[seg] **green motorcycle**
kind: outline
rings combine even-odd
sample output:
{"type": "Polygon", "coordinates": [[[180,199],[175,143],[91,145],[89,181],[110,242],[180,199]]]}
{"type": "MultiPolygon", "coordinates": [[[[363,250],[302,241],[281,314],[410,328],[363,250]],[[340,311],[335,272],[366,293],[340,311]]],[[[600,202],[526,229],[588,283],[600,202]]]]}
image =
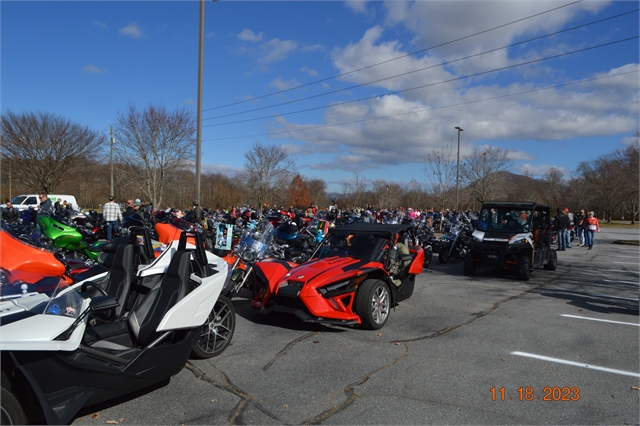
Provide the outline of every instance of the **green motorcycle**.
{"type": "Polygon", "coordinates": [[[55,220],[49,216],[41,215],[38,219],[38,223],[41,233],[41,241],[50,243],[63,257],[81,260],[89,260],[97,262],[102,249],[101,246],[106,242],[100,241],[90,245],[85,242],[81,233],[75,228],[55,220]]]}

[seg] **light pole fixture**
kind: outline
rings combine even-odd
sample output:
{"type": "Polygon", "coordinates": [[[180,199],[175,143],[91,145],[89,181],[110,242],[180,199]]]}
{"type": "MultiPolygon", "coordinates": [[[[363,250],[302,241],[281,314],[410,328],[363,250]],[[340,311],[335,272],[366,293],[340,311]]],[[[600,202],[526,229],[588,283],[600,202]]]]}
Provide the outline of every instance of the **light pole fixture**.
{"type": "Polygon", "coordinates": [[[464,130],[460,127],[458,126],[454,128],[458,130],[458,139],[457,160],[456,181],[456,212],[458,212],[459,206],[459,176],[460,154],[460,133],[464,130]]]}

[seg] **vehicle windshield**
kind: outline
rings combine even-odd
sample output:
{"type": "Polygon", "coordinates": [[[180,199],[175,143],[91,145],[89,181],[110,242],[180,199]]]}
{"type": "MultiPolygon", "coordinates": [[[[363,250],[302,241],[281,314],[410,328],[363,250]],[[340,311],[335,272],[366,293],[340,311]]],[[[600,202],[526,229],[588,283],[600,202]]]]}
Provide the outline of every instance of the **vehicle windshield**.
{"type": "Polygon", "coordinates": [[[352,234],[348,235],[336,233],[323,241],[323,245],[318,252],[317,258],[325,258],[337,256],[342,257],[349,257],[365,261],[372,261],[376,260],[381,252],[381,248],[386,244],[387,240],[383,238],[371,236],[361,236],[352,234]]]}
{"type": "Polygon", "coordinates": [[[532,214],[531,209],[518,209],[503,207],[497,208],[483,208],[479,215],[477,229],[481,231],[486,231],[507,232],[516,233],[529,232],[532,214]]]}
{"type": "Polygon", "coordinates": [[[27,197],[23,195],[22,195],[14,197],[11,201],[13,205],[20,205],[27,197]]]}
{"type": "Polygon", "coordinates": [[[3,299],[18,297],[22,297],[27,294],[32,293],[41,293],[52,297],[58,292],[67,288],[69,283],[59,277],[47,276],[38,273],[18,270],[14,271],[10,271],[3,268],[0,271],[0,297],[3,299]]]}
{"type": "Polygon", "coordinates": [[[268,220],[264,220],[247,229],[241,238],[235,249],[239,253],[240,253],[244,260],[249,262],[261,259],[265,256],[266,252],[274,238],[275,230],[273,226],[268,220]]]}

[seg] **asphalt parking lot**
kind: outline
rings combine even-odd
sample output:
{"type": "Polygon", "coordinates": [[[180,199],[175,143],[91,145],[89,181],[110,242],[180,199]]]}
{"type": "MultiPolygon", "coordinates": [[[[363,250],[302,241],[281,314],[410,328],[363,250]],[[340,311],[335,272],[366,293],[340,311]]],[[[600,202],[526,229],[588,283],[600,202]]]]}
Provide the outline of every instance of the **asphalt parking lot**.
{"type": "Polygon", "coordinates": [[[557,271],[535,270],[527,283],[494,269],[480,269],[474,277],[463,276],[461,261],[440,265],[437,259],[419,276],[413,296],[396,307],[384,328],[378,331],[307,324],[292,316],[274,314],[264,316],[250,308],[246,293],[234,298],[238,322],[232,344],[221,356],[208,360],[193,360],[167,384],[138,396],[86,412],[72,423],[78,425],[119,424],[529,424],[639,424],[640,379],[638,297],[639,293],[640,247],[611,243],[618,239],[638,239],[638,230],[602,229],[592,251],[577,246],[560,253],[557,271]]]}

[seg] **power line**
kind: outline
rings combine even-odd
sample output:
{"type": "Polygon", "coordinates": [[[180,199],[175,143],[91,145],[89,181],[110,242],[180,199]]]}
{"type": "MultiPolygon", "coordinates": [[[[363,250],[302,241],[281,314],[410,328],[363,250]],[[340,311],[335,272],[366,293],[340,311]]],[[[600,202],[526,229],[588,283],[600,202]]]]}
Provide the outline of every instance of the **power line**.
{"type": "Polygon", "coordinates": [[[236,105],[268,97],[277,95],[334,79],[368,69],[410,56],[425,52],[429,50],[444,46],[473,37],[502,28],[517,23],[576,4],[584,0],[578,0],[573,2],[532,15],[504,24],[450,41],[406,54],[381,62],[373,64],[354,70],[346,72],[322,79],[290,88],[240,101],[233,103],[210,108],[203,110],[204,112],[236,105]]]}
{"type": "Polygon", "coordinates": [[[304,101],[354,89],[392,79],[405,76],[414,73],[448,65],[457,62],[491,53],[534,41],[582,28],[636,12],[640,9],[636,9],[616,15],[576,26],[515,43],[453,60],[391,76],[368,82],[307,97],[244,111],[211,117],[204,119],[203,121],[211,120],[244,114],[304,101]]]}
{"type": "Polygon", "coordinates": [[[425,88],[446,83],[452,82],[488,74],[518,67],[525,65],[530,65],[536,63],[571,55],[632,40],[640,38],[635,36],[624,39],[585,48],[533,60],[523,62],[516,64],[454,78],[449,79],[405,89],[383,93],[382,95],[374,95],[362,98],[316,107],[309,108],[301,110],[284,113],[228,122],[215,124],[210,124],[202,127],[216,127],[225,125],[236,124],[301,113],[363,101],[374,99],[381,96],[385,96],[402,93],[425,88]]]}
{"type": "Polygon", "coordinates": [[[468,101],[447,105],[426,108],[403,112],[390,115],[373,117],[345,122],[320,125],[309,127],[303,129],[289,130],[250,135],[221,138],[206,139],[206,141],[214,141],[240,139],[252,137],[265,136],[301,132],[323,128],[333,127],[359,123],[376,120],[396,117],[406,115],[449,108],[493,100],[533,93],[545,90],[554,89],[600,80],[617,77],[640,72],[640,70],[635,70],[611,75],[580,80],[580,81],[550,86],[518,92],[502,95],[468,101]]]}

